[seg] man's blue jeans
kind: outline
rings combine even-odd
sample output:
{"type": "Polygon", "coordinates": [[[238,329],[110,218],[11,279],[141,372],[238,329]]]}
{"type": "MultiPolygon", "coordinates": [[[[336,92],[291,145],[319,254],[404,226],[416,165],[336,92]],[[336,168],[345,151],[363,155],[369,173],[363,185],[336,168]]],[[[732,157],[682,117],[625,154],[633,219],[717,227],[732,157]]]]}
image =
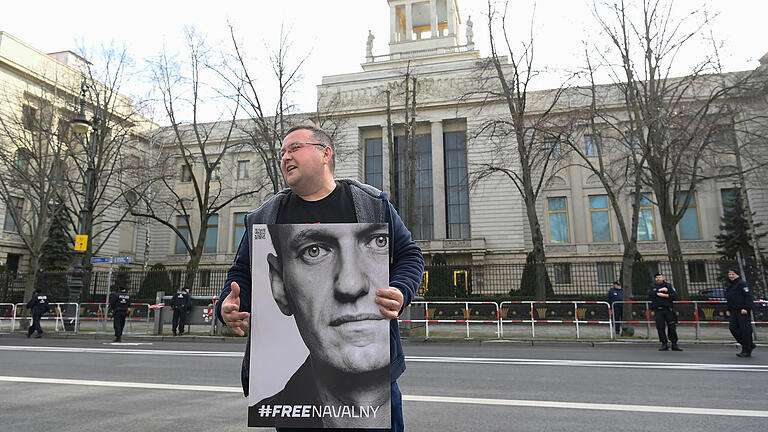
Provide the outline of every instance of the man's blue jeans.
{"type": "MultiPolygon", "coordinates": [[[[404,420],[402,406],[402,394],[400,391],[396,381],[391,383],[391,399],[392,429],[362,429],[358,430],[354,429],[344,429],[345,432],[404,432],[404,420]]],[[[310,432],[318,430],[316,429],[282,428],[276,428],[276,432],[310,432]]],[[[325,429],[329,431],[331,429],[325,429]]]]}

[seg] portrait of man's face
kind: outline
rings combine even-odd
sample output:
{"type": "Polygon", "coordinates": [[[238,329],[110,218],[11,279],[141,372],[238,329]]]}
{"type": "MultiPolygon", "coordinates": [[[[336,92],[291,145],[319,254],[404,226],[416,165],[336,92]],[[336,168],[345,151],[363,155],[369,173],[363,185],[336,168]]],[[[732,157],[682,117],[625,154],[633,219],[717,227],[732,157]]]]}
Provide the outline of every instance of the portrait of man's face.
{"type": "Polygon", "coordinates": [[[344,373],[361,373],[389,367],[389,324],[374,301],[376,289],[388,287],[388,266],[389,238],[386,224],[314,224],[310,225],[272,225],[270,230],[277,255],[268,255],[272,293],[281,312],[286,315],[293,315],[300,334],[311,354],[312,360],[344,373]]]}

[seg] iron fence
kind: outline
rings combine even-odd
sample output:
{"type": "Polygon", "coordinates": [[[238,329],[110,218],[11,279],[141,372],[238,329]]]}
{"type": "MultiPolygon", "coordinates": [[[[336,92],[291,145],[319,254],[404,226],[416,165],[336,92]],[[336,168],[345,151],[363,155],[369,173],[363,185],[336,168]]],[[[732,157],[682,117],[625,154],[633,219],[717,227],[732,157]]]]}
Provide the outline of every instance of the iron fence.
{"type": "MultiPolygon", "coordinates": [[[[535,283],[532,267],[522,263],[507,263],[463,266],[426,266],[418,294],[428,298],[448,298],[465,299],[483,297],[508,297],[517,298],[532,297],[535,283]]],[[[106,302],[107,287],[113,293],[116,285],[125,286],[136,301],[154,302],[156,291],[171,293],[189,285],[194,296],[218,296],[226,280],[228,267],[200,268],[191,283],[186,282],[186,269],[171,269],[160,271],[113,271],[110,282],[108,272],[85,272],[81,302],[106,302]]],[[[546,267],[551,286],[547,291],[547,298],[578,298],[588,296],[604,296],[614,281],[620,278],[621,262],[608,261],[604,262],[547,262],[546,267]]],[[[716,291],[725,285],[727,269],[739,265],[732,261],[691,260],[683,262],[689,294],[707,297],[718,297],[723,294],[716,291]]],[[[71,272],[50,273],[38,272],[36,285],[50,295],[53,301],[67,301],[71,272]]],[[[635,298],[644,299],[646,286],[652,281],[652,275],[657,272],[663,273],[667,281],[675,285],[670,262],[647,261],[637,268],[644,274],[635,279],[637,285],[642,281],[643,286],[634,287],[635,298]]],[[[0,274],[0,302],[22,302],[27,274],[0,274]]],[[[752,286],[757,298],[768,298],[768,290],[760,283],[756,264],[748,261],[745,266],[746,280],[752,286]]]]}

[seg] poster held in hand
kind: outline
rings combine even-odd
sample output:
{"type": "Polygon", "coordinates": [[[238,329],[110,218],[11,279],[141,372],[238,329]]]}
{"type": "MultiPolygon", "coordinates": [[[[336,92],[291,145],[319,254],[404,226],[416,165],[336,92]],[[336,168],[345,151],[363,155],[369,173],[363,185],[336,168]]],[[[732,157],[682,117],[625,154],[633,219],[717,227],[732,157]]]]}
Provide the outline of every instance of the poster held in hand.
{"type": "Polygon", "coordinates": [[[265,427],[390,429],[391,425],[389,321],[381,313],[375,299],[376,289],[387,288],[389,281],[389,240],[387,224],[328,224],[258,225],[252,226],[251,261],[252,276],[248,426],[265,427]]]}

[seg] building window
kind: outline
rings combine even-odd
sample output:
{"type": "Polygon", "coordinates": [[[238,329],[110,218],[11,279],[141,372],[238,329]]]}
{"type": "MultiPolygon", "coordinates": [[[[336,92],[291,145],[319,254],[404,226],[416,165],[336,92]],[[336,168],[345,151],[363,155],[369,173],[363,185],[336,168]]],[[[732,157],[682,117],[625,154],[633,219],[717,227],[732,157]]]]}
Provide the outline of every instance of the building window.
{"type": "Polygon", "coordinates": [[[236,252],[240,241],[242,240],[245,234],[245,212],[238,212],[233,215],[234,222],[233,227],[233,246],[232,251],[236,252]]]}
{"type": "Polygon", "coordinates": [[[470,238],[468,187],[466,145],[466,132],[451,132],[444,134],[445,177],[446,195],[446,208],[447,238],[456,238],[466,239],[470,238]]]}
{"type": "Polygon", "coordinates": [[[569,228],[567,206],[567,197],[548,198],[548,215],[550,238],[550,243],[569,243],[569,228]]]}
{"type": "Polygon", "coordinates": [[[218,163],[213,166],[212,165],[211,174],[211,179],[215,181],[220,181],[221,177],[220,165],[218,163]]]}
{"type": "Polygon", "coordinates": [[[692,240],[701,238],[700,231],[700,227],[697,203],[696,199],[697,199],[696,193],[694,192],[687,206],[684,206],[687,195],[687,192],[677,192],[677,207],[679,211],[685,207],[683,216],[679,222],[679,228],[680,238],[683,240],[692,240]]]}
{"type": "Polygon", "coordinates": [[[32,158],[31,154],[32,153],[25,149],[17,149],[15,156],[15,166],[18,171],[22,173],[27,173],[29,168],[30,162],[32,158]]]}
{"type": "Polygon", "coordinates": [[[551,151],[551,158],[560,158],[563,156],[561,144],[559,141],[548,140],[544,142],[546,150],[551,151]]]}
{"type": "Polygon", "coordinates": [[[217,250],[218,222],[218,215],[210,215],[206,227],[206,237],[204,251],[206,253],[215,253],[217,250]]]}
{"type": "Polygon", "coordinates": [[[702,261],[689,261],[688,264],[689,278],[690,282],[694,283],[698,283],[707,282],[707,279],[705,263],[702,261]]]}
{"type": "Polygon", "coordinates": [[[569,263],[561,263],[559,264],[554,264],[554,268],[555,284],[571,284],[571,267],[569,263]]]}
{"type": "Polygon", "coordinates": [[[30,105],[24,105],[22,109],[22,122],[24,129],[31,131],[36,130],[36,123],[38,119],[38,110],[30,105]]]}
{"type": "Polygon", "coordinates": [[[424,240],[431,239],[433,235],[433,219],[431,134],[414,136],[414,143],[415,151],[412,176],[413,184],[410,184],[406,171],[406,145],[405,138],[401,136],[395,138],[395,178],[396,185],[395,192],[398,213],[407,221],[414,238],[418,240],[424,240]],[[410,192],[412,195],[414,209],[412,215],[415,220],[410,220],[408,202],[410,192]]]}
{"type": "Polygon", "coordinates": [[[369,139],[365,139],[365,183],[366,183],[379,189],[379,190],[383,190],[383,171],[382,138],[371,138],[369,139]]]}
{"type": "Polygon", "coordinates": [[[584,135],[585,153],[586,156],[598,156],[599,154],[600,140],[600,136],[590,135],[584,135]]]}
{"type": "Polygon", "coordinates": [[[7,205],[4,224],[4,230],[11,232],[19,232],[18,228],[13,217],[11,207],[13,207],[17,213],[17,214],[21,214],[23,210],[23,206],[24,202],[22,198],[14,197],[10,197],[10,202],[5,203],[7,205]]]}
{"type": "MultiPolygon", "coordinates": [[[[638,229],[637,233],[638,237],[638,241],[656,241],[655,232],[655,226],[653,205],[650,194],[642,194],[638,218],[638,229]]],[[[634,206],[635,197],[633,193],[632,198],[632,202],[634,206]]]]}
{"type": "Polygon", "coordinates": [[[191,166],[184,164],[186,165],[182,165],[181,170],[181,182],[191,182],[192,178],[191,166]]]}
{"type": "Polygon", "coordinates": [[[740,192],[738,188],[727,188],[725,189],[721,189],[721,195],[722,205],[724,213],[726,213],[736,208],[738,202],[740,198],[740,192]]]}
{"type": "Polygon", "coordinates": [[[597,269],[598,283],[610,283],[615,280],[614,267],[613,263],[597,263],[597,269]]]}
{"type": "Polygon", "coordinates": [[[203,270],[201,271],[200,272],[200,287],[201,287],[205,288],[210,286],[210,281],[211,271],[209,270],[203,270]]]}
{"type": "Polygon", "coordinates": [[[175,246],[175,253],[180,254],[186,253],[187,250],[182,239],[189,240],[190,233],[190,229],[188,221],[188,216],[177,216],[176,227],[179,232],[182,236],[177,236],[175,246]]]}
{"type": "Polygon", "coordinates": [[[248,177],[248,169],[247,171],[248,162],[250,161],[244,160],[240,161],[238,161],[238,165],[237,178],[240,179],[247,179],[248,177]]]}
{"type": "Polygon", "coordinates": [[[608,204],[608,195],[601,195],[599,196],[588,196],[589,204],[591,228],[593,242],[608,242],[612,241],[612,232],[611,227],[610,212],[608,204]]]}

